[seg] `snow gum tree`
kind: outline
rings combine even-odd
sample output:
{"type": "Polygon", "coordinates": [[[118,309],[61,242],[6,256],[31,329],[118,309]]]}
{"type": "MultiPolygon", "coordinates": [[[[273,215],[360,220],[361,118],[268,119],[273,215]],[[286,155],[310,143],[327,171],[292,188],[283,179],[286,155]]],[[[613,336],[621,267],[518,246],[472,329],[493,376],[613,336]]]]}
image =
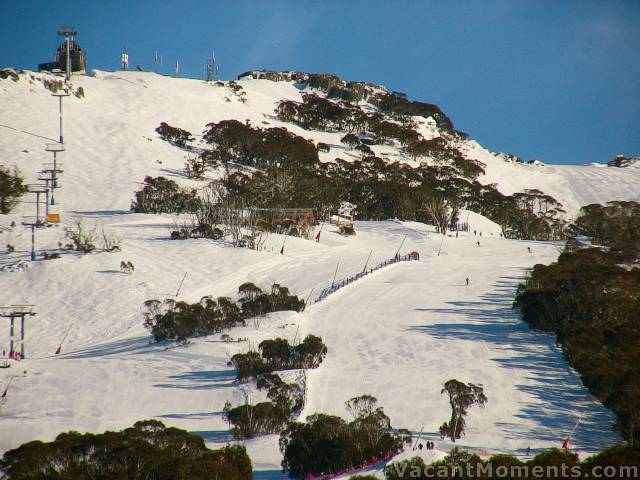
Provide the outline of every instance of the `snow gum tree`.
{"type": "Polygon", "coordinates": [[[443,394],[448,394],[452,413],[449,421],[442,424],[440,428],[440,433],[442,437],[449,437],[454,442],[464,434],[466,425],[465,418],[470,407],[474,405],[484,406],[488,399],[484,393],[482,385],[476,385],[472,383],[466,384],[457,380],[453,379],[446,382],[441,392],[443,394]]]}

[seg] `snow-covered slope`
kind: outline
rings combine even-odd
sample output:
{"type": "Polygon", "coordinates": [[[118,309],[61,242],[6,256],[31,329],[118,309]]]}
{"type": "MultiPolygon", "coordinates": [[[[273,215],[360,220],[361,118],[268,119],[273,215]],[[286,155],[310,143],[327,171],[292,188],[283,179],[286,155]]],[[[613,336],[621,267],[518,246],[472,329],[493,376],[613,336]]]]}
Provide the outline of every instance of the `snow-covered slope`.
{"type": "MultiPolygon", "coordinates": [[[[221,411],[225,401],[260,400],[262,393],[236,383],[227,359],[267,338],[320,334],[330,349],[324,365],[308,374],[308,397],[303,416],[319,411],[347,415],[342,403],[354,395],[369,393],[378,397],[396,427],[408,428],[436,441],[440,453],[453,446],[434,437],[436,429],[448,416],[446,399],[440,393],[443,382],[451,378],[483,384],[489,400],[485,411],[471,409],[468,434],[459,445],[479,450],[519,453],[558,445],[580,415],[585,415],[574,441],[580,451],[591,452],[621,440],[612,431],[613,415],[592,399],[549,337],[528,331],[511,309],[514,290],[529,266],[552,261],[559,253],[556,245],[502,239],[493,223],[471,211],[464,220],[484,235],[465,234],[445,239],[438,257],[442,237],[418,223],[356,222],[356,237],[344,238],[325,225],[320,243],[289,237],[284,255],[278,254],[284,238],[271,234],[262,253],[233,247],[209,240],[170,241],[171,217],[128,213],[133,192],[145,175],[166,175],[180,182],[185,153],[158,139],[154,130],[162,121],[198,133],[211,121],[234,118],[260,126],[284,125],[272,117],[275,103],[282,98],[300,99],[301,92],[291,83],[241,79],[246,104],[227,87],[136,72],[100,73],[95,77],[73,77],[74,85],[83,87],[85,97],[64,99],[66,151],[60,157],[64,170],[57,199],[64,223],[76,216],[122,238],[122,252],[81,255],[67,253],[57,260],[28,262],[30,233],[19,225],[19,214],[32,215],[35,207],[25,201],[11,217],[0,217],[0,245],[13,244],[17,251],[0,257],[0,305],[35,304],[36,316],[27,320],[27,360],[0,371],[1,386],[14,377],[0,420],[0,452],[32,439],[50,440],[63,430],[97,431],[125,427],[142,418],[155,418],[202,435],[210,446],[230,441],[221,411]],[[300,313],[278,313],[227,333],[238,342],[223,343],[219,335],[197,339],[190,346],[150,345],[140,309],[145,299],[174,297],[186,272],[178,299],[195,301],[206,295],[234,295],[238,286],[249,280],[263,287],[278,281],[300,296],[312,298],[331,281],[338,264],[338,278],[361,271],[371,249],[370,265],[393,256],[406,235],[402,253],[419,250],[422,260],[389,266],[345,288],[300,313]],[[136,265],[133,275],[122,274],[117,267],[123,259],[136,265]],[[62,356],[52,354],[68,330],[62,356]]],[[[466,153],[488,165],[485,183],[497,183],[506,194],[533,187],[558,197],[573,213],[585,202],[640,198],[640,169],[528,166],[506,162],[473,142],[464,143],[466,153]]],[[[18,166],[30,184],[49,157],[44,145],[57,137],[57,102],[34,73],[30,79],[0,81],[0,162],[18,166]]],[[[276,435],[246,442],[255,467],[277,474],[280,460],[276,435]]],[[[339,133],[311,132],[286,124],[297,134],[334,145],[323,161],[349,154],[340,148],[339,133]]],[[[64,238],[63,225],[37,230],[38,248],[53,248],[64,238]]],[[[0,324],[0,346],[7,349],[8,327],[0,324]]]]}
{"type": "MultiPolygon", "coordinates": [[[[65,171],[65,187],[61,198],[66,210],[128,210],[133,191],[146,175],[174,176],[184,165],[184,153],[159,139],[154,130],[163,121],[199,135],[208,123],[227,119],[248,120],[255,126],[285,126],[298,135],[331,145],[331,153],[321,153],[322,161],[329,161],[338,156],[348,160],[352,154],[340,146],[341,133],[306,131],[294,125],[278,121],[273,115],[276,104],[281,99],[301,100],[301,92],[293,83],[245,78],[238,81],[244,92],[244,100],[226,86],[218,86],[197,80],[172,78],[144,72],[97,72],[95,77],[73,77],[74,87],[83,87],[85,98],[68,97],[64,102],[64,134],[67,151],[62,157],[65,171]]],[[[467,156],[486,164],[486,175],[479,177],[482,183],[496,183],[503,193],[510,194],[528,188],[537,188],[561,201],[570,215],[590,200],[640,199],[640,168],[605,169],[589,166],[556,167],[520,164],[506,161],[473,141],[465,141],[459,147],[467,156]]],[[[7,79],[0,81],[0,157],[3,163],[18,166],[28,178],[34,179],[43,162],[51,162],[51,155],[43,152],[44,138],[58,139],[57,101],[43,85],[41,80],[50,76],[30,72],[17,82],[7,79]]],[[[392,148],[374,145],[376,154],[386,153],[391,160],[409,161],[392,148]]],[[[427,139],[439,133],[424,121],[419,131],[427,139]]]]}

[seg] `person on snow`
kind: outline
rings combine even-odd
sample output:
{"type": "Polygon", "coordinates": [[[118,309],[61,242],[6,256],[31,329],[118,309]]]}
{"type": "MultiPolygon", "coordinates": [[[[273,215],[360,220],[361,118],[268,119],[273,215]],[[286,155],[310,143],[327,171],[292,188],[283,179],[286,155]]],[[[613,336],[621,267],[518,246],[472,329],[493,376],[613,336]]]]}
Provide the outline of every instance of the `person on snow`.
{"type": "Polygon", "coordinates": [[[480,241],[477,241],[477,246],[480,247],[480,241]]]}
{"type": "Polygon", "coordinates": [[[469,286],[469,280],[468,276],[465,280],[466,282],[466,286],[469,286]]]}

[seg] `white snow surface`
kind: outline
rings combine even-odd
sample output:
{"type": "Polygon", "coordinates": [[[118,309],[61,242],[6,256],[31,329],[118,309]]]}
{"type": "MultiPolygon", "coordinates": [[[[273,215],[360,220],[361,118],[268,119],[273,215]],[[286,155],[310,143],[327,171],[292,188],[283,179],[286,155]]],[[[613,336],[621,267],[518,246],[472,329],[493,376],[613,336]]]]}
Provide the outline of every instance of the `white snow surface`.
{"type": "MultiPolygon", "coordinates": [[[[318,242],[289,237],[283,255],[278,254],[284,238],[271,234],[262,253],[207,240],[170,241],[171,216],[129,213],[133,192],[146,175],[164,175],[184,184],[192,183],[180,175],[186,153],[158,139],[154,129],[163,121],[199,134],[209,122],[233,118],[263,127],[284,125],[299,135],[333,145],[322,161],[351,155],[340,146],[340,133],[310,132],[272,118],[276,102],[284,98],[300,100],[301,91],[290,83],[245,79],[238,82],[246,92],[246,105],[226,87],[138,72],[99,72],[96,77],[73,77],[73,83],[86,91],[83,100],[70,96],[63,103],[66,151],[59,156],[64,169],[56,199],[64,224],[76,217],[122,238],[122,252],[82,255],[67,253],[57,260],[29,262],[30,232],[19,226],[21,215],[34,215],[35,205],[24,201],[13,216],[0,216],[0,246],[14,245],[17,252],[0,254],[0,305],[34,304],[37,315],[27,320],[26,359],[0,371],[1,386],[14,377],[0,417],[0,452],[34,439],[50,440],[63,430],[98,431],[124,428],[141,419],[154,418],[201,435],[212,448],[231,441],[221,411],[226,400],[239,405],[247,394],[256,402],[265,394],[235,382],[235,372],[226,364],[230,357],[268,338],[319,334],[330,349],[323,365],[308,373],[308,398],[301,418],[318,411],[346,416],[345,400],[366,393],[376,396],[396,427],[409,429],[437,443],[437,451],[421,454],[431,460],[454,445],[437,437],[437,429],[450,415],[447,399],[439,391],[450,378],[482,384],[489,400],[485,408],[470,409],[467,435],[457,444],[485,455],[498,452],[520,454],[530,446],[534,452],[561,444],[580,416],[584,416],[572,442],[578,451],[588,454],[622,441],[612,430],[615,416],[591,397],[550,336],[530,331],[511,307],[517,283],[534,263],[550,263],[560,250],[556,244],[501,239],[497,225],[472,211],[460,218],[484,234],[445,238],[438,257],[442,237],[423,224],[397,221],[356,222],[357,236],[345,239],[326,225],[318,242]],[[151,343],[140,312],[143,301],[173,297],[186,273],[178,299],[197,302],[203,295],[234,296],[238,286],[248,280],[265,287],[276,281],[302,297],[314,297],[330,283],[338,263],[338,278],[361,271],[371,249],[370,265],[393,256],[406,235],[401,254],[417,249],[422,256],[419,262],[404,262],[381,269],[300,312],[279,312],[226,332],[239,342],[224,343],[218,335],[195,339],[186,347],[151,343]],[[133,262],[136,271],[128,276],[118,270],[121,259],[133,262]],[[70,327],[61,356],[52,354],[70,327]]],[[[460,145],[466,154],[488,165],[482,183],[496,183],[505,194],[535,187],[559,199],[571,215],[587,203],[640,199],[640,170],[573,166],[532,166],[506,162],[471,140],[460,145]]],[[[50,155],[43,147],[57,138],[57,102],[39,81],[40,73],[0,82],[0,163],[18,167],[31,184],[50,155]]],[[[279,476],[278,436],[272,435],[245,442],[259,477],[279,476]]],[[[64,225],[37,230],[37,249],[55,249],[64,236],[64,225]]],[[[8,349],[8,321],[0,325],[0,347],[8,349]]],[[[433,127],[422,126],[425,136],[433,127]]]]}

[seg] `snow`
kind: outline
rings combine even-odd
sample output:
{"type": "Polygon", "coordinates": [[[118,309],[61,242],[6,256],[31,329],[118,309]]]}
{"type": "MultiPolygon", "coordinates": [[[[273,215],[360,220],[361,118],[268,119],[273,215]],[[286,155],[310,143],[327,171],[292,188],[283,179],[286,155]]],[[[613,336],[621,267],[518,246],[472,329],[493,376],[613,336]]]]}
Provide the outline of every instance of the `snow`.
{"type": "MultiPolygon", "coordinates": [[[[614,416],[590,396],[549,336],[527,330],[511,306],[516,286],[533,264],[552,262],[560,250],[556,244],[502,239],[498,225],[473,212],[462,212],[460,219],[484,234],[481,239],[468,232],[444,239],[441,255],[437,256],[442,237],[423,224],[397,221],[356,222],[356,237],[343,238],[329,225],[323,229],[320,242],[289,237],[283,255],[278,254],[284,237],[271,234],[262,253],[207,240],[169,240],[172,216],[135,214],[128,212],[133,193],[146,175],[164,175],[184,184],[191,182],[180,175],[186,153],[160,140],[153,130],[163,121],[199,134],[207,123],[233,118],[263,127],[285,125],[272,117],[276,102],[283,98],[300,100],[301,92],[292,83],[245,79],[238,81],[246,93],[246,104],[226,88],[194,80],[169,78],[146,72],[98,72],[92,77],[73,77],[74,87],[83,86],[85,97],[64,99],[66,151],[59,156],[64,168],[56,209],[68,225],[74,216],[122,238],[121,253],[67,254],[56,260],[29,262],[30,232],[9,222],[34,213],[34,204],[22,203],[16,215],[0,217],[0,245],[14,244],[17,252],[0,256],[0,305],[35,303],[36,316],[27,320],[27,359],[0,372],[0,386],[15,375],[0,421],[0,452],[34,439],[50,440],[66,429],[95,432],[123,428],[143,418],[154,418],[201,435],[212,448],[231,441],[221,411],[226,400],[239,405],[247,395],[258,402],[264,394],[234,381],[234,372],[227,365],[230,356],[268,338],[320,334],[330,350],[322,367],[308,373],[308,398],[302,417],[319,411],[347,416],[343,403],[353,396],[368,393],[377,397],[396,428],[407,428],[437,442],[437,452],[420,452],[432,459],[454,446],[436,436],[437,427],[449,417],[448,402],[440,393],[443,383],[451,378],[483,384],[489,401],[485,409],[471,408],[467,436],[457,444],[477,451],[513,453],[559,446],[580,415],[585,415],[573,441],[580,452],[590,453],[622,441],[612,430],[614,416]],[[196,339],[186,347],[150,343],[140,308],[147,299],[174,298],[182,277],[187,274],[178,299],[197,302],[203,295],[234,296],[239,285],[249,280],[264,288],[277,281],[302,297],[314,297],[331,282],[337,265],[339,278],[361,271],[371,249],[371,265],[393,256],[406,234],[401,253],[420,251],[420,262],[403,262],[379,270],[298,313],[280,312],[227,332],[236,342],[224,343],[218,335],[196,339]],[[121,260],[133,262],[136,271],[129,276],[118,271],[121,260]],[[60,356],[52,355],[70,326],[70,332],[60,356]]],[[[461,144],[466,154],[488,165],[482,183],[496,183],[505,194],[535,187],[560,199],[572,215],[584,204],[619,199],[640,200],[640,170],[548,165],[542,168],[506,162],[473,141],[461,144]]],[[[43,146],[57,137],[57,103],[32,73],[33,80],[0,81],[0,158],[10,166],[17,165],[31,183],[44,162],[52,161],[43,146]]],[[[259,479],[279,475],[281,457],[276,435],[245,441],[259,479]]],[[[349,155],[340,145],[341,133],[311,132],[286,124],[294,133],[333,145],[323,162],[349,155]]],[[[53,249],[64,240],[64,224],[37,230],[37,248],[53,249]]],[[[0,346],[8,345],[8,327],[0,327],[0,346]]],[[[425,135],[437,134],[427,121],[420,127],[425,135]]],[[[393,149],[384,147],[391,158],[403,158],[393,149]]]]}

